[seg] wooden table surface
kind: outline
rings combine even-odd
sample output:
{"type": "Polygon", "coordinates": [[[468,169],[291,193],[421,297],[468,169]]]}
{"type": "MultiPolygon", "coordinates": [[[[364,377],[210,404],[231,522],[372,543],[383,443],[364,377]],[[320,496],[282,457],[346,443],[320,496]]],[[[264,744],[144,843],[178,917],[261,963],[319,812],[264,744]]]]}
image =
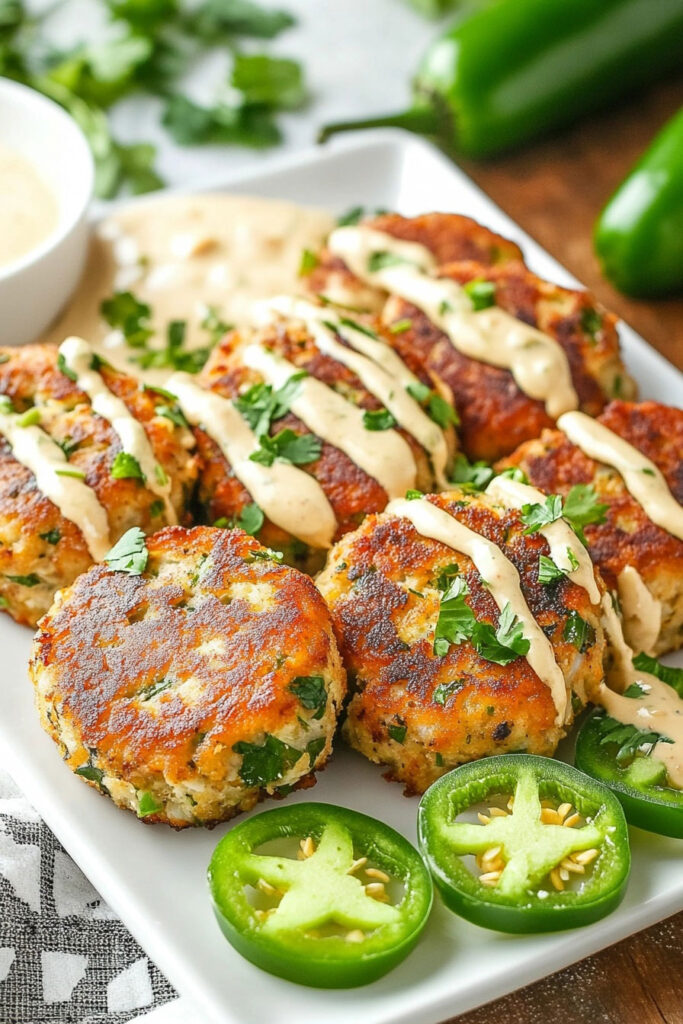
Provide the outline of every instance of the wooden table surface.
{"type": "MultiPolygon", "coordinates": [[[[591,228],[600,209],[659,128],[683,103],[683,79],[656,88],[616,110],[600,115],[558,137],[483,165],[462,161],[463,168],[524,229],[590,288],[606,306],[620,315],[671,361],[683,368],[683,298],[654,302],[631,301],[615,291],[602,277],[592,249],[591,228]]],[[[457,1018],[457,1024],[487,1024],[498,1019],[520,1024],[547,1024],[556,1020],[566,1024],[683,1024],[683,913],[540,982],[457,1018]]]]}

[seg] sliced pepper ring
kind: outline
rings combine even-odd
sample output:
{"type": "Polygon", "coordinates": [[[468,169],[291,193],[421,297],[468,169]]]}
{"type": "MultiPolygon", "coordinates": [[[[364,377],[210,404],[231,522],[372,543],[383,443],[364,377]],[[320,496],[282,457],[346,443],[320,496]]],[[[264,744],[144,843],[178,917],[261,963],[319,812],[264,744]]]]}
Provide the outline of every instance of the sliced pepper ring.
{"type": "Polygon", "coordinates": [[[414,947],[427,920],[433,899],[432,880],[417,850],[397,832],[373,818],[351,810],[320,803],[303,803],[266,811],[238,824],[218,843],[209,867],[209,883],[217,920],[228,941],[249,961],[269,972],[301,984],[325,988],[352,987],[374,981],[402,961],[414,947]],[[255,853],[267,844],[286,839],[299,839],[302,858],[255,853]],[[267,910],[259,909],[249,897],[249,889],[273,894],[273,905],[267,910]],[[392,903],[384,883],[402,887],[402,894],[392,903]]]}
{"type": "Polygon", "coordinates": [[[423,796],[418,811],[418,833],[421,848],[443,900],[450,909],[478,925],[514,934],[560,930],[594,922],[614,910],[624,896],[630,868],[630,852],[627,828],[621,805],[609,790],[565,763],[537,756],[512,754],[487,758],[461,766],[436,781],[423,796]],[[493,816],[481,815],[482,825],[456,820],[462,812],[501,795],[512,798],[505,809],[497,808],[493,816]],[[462,858],[470,853],[478,857],[484,871],[477,877],[462,858]],[[580,886],[567,888],[558,872],[581,879],[580,886]],[[559,810],[544,808],[541,801],[559,805],[559,810]]]}
{"type": "Polygon", "coordinates": [[[648,831],[676,838],[683,838],[683,791],[666,785],[666,767],[657,758],[657,748],[646,756],[637,756],[629,762],[619,763],[620,744],[616,732],[607,730],[605,726],[611,720],[599,709],[595,709],[583,723],[576,740],[575,761],[579,769],[610,788],[622,804],[627,819],[631,824],[648,831]]]}

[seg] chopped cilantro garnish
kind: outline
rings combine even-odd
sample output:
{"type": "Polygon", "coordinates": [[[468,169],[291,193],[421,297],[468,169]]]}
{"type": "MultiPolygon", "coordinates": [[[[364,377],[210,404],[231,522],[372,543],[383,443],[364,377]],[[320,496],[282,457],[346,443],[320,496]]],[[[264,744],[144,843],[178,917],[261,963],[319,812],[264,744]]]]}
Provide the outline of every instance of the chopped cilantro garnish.
{"type": "Polygon", "coordinates": [[[77,381],[77,374],[68,366],[65,358],[62,352],[58,352],[57,359],[57,367],[60,372],[73,382],[77,381]]]}
{"type": "Polygon", "coordinates": [[[298,434],[287,427],[272,437],[263,433],[259,438],[259,448],[249,456],[250,460],[270,467],[276,459],[296,465],[304,465],[315,461],[319,458],[322,447],[322,442],[312,434],[298,434]]]}
{"type": "Polygon", "coordinates": [[[133,527],[126,532],[105,556],[104,560],[112,571],[122,571],[132,575],[139,575],[145,571],[148,559],[148,552],[143,531],[137,527],[133,527]]]}
{"type": "Polygon", "coordinates": [[[40,423],[41,417],[41,410],[35,407],[27,410],[18,418],[17,422],[20,427],[28,427],[40,423]]]}
{"type": "Polygon", "coordinates": [[[173,684],[172,680],[167,678],[161,678],[143,688],[138,694],[139,699],[142,701],[147,701],[159,694],[169,689],[173,684]]]}
{"type": "Polygon", "coordinates": [[[57,529],[52,529],[52,530],[39,534],[40,538],[45,540],[48,543],[52,545],[56,545],[61,538],[61,532],[57,529]]]}
{"type": "Polygon", "coordinates": [[[580,616],[576,611],[572,610],[569,614],[564,626],[563,633],[563,640],[571,642],[580,653],[584,653],[588,648],[594,644],[596,636],[594,627],[580,616]]]}
{"type": "Polygon", "coordinates": [[[218,308],[214,306],[208,306],[205,314],[201,322],[201,327],[210,334],[210,344],[213,346],[218,343],[225,334],[231,329],[231,325],[221,319],[218,308]]]}
{"type": "Polygon", "coordinates": [[[162,809],[162,804],[158,803],[151,793],[147,791],[139,792],[137,815],[140,819],[156,813],[162,809]]]}
{"type": "Polygon", "coordinates": [[[527,527],[524,532],[527,536],[538,531],[543,527],[561,518],[563,510],[561,495],[548,495],[544,503],[524,504],[521,509],[521,518],[527,527]]]}
{"type": "Polygon", "coordinates": [[[407,393],[422,405],[426,405],[426,410],[431,419],[439,425],[442,429],[446,429],[449,425],[458,425],[460,421],[456,410],[437,392],[432,390],[420,382],[417,381],[406,386],[407,393]]]}
{"type": "Polygon", "coordinates": [[[609,506],[599,502],[598,496],[593,486],[584,484],[577,484],[572,487],[564,500],[563,515],[570,523],[575,532],[584,544],[586,543],[582,527],[587,525],[604,523],[606,519],[606,512],[609,506]]]}
{"type": "Polygon", "coordinates": [[[483,491],[494,475],[494,470],[489,464],[482,460],[470,463],[464,454],[457,454],[450,482],[459,484],[465,490],[483,491]]]}
{"type": "Polygon", "coordinates": [[[642,652],[633,658],[633,665],[637,670],[648,672],[655,676],[668,685],[674,688],[680,697],[683,698],[683,668],[663,665],[659,660],[642,652]]]}
{"type": "Polygon", "coordinates": [[[242,741],[233,744],[232,750],[243,757],[239,770],[240,779],[248,786],[268,785],[283,777],[286,773],[302,756],[302,752],[270,734],[266,734],[264,743],[260,745],[242,741]]]}
{"type": "Polygon", "coordinates": [[[4,574],[5,578],[16,584],[31,588],[42,583],[41,579],[36,573],[31,573],[27,575],[16,575],[4,574]]]}
{"type": "Polygon", "coordinates": [[[324,735],[308,742],[306,746],[306,751],[309,757],[309,761],[310,767],[312,767],[325,746],[326,741],[324,735]]]}
{"type": "Polygon", "coordinates": [[[388,733],[391,739],[402,745],[404,743],[407,731],[407,726],[399,724],[392,724],[388,726],[388,733]]]}
{"type": "Polygon", "coordinates": [[[375,273],[387,268],[408,263],[409,261],[397,254],[386,251],[377,251],[370,254],[367,261],[367,268],[369,273],[375,273]]]}
{"type": "Polygon", "coordinates": [[[55,475],[77,479],[84,480],[86,475],[84,471],[76,467],[66,466],[67,467],[55,469],[55,475]]]}
{"type": "Polygon", "coordinates": [[[351,208],[337,218],[337,226],[349,226],[356,225],[365,216],[365,208],[359,205],[351,208]]]}
{"type": "Polygon", "coordinates": [[[530,646],[530,641],[523,636],[523,625],[515,616],[509,603],[504,606],[501,613],[498,626],[495,630],[489,623],[476,622],[472,641],[478,653],[488,660],[501,665],[506,665],[520,656],[524,656],[528,653],[530,646]]]}
{"type": "Polygon", "coordinates": [[[318,266],[318,257],[314,252],[306,248],[305,247],[302,251],[299,267],[299,276],[306,276],[312,273],[312,271],[318,266]]]}
{"type": "Polygon", "coordinates": [[[135,348],[144,347],[146,343],[153,333],[149,320],[151,313],[150,305],[139,301],[130,291],[116,293],[110,298],[103,300],[100,306],[100,312],[105,321],[111,326],[121,330],[128,345],[135,348]]]}
{"type": "Polygon", "coordinates": [[[565,571],[557,566],[553,559],[544,555],[539,555],[538,580],[540,584],[547,585],[565,577],[566,575],[565,571]]]}
{"type": "Polygon", "coordinates": [[[403,318],[390,325],[388,329],[391,334],[399,334],[404,333],[412,327],[412,320],[408,318],[403,318]]]}
{"type": "Polygon", "coordinates": [[[108,793],[103,783],[104,771],[90,764],[86,764],[75,769],[75,774],[87,780],[95,783],[103,792],[108,793]]]}
{"type": "Polygon", "coordinates": [[[393,415],[386,408],[372,411],[366,410],[363,414],[363,424],[366,430],[371,431],[382,431],[390,429],[396,425],[396,421],[393,415]]]}
{"type": "Polygon", "coordinates": [[[357,321],[347,317],[340,317],[339,322],[340,324],[365,335],[375,340],[379,339],[377,333],[365,325],[357,321]]]}
{"type": "Polygon", "coordinates": [[[465,685],[464,680],[455,680],[449,683],[439,684],[434,690],[432,696],[432,701],[437,704],[442,706],[446,706],[450,699],[462,689],[465,685]]]}
{"type": "Polygon", "coordinates": [[[317,721],[323,717],[327,703],[327,693],[324,678],[320,676],[298,676],[289,684],[288,688],[297,698],[303,707],[310,710],[315,710],[315,714],[311,717],[317,721]]]}
{"type": "Polygon", "coordinates": [[[459,644],[471,638],[475,623],[474,613],[464,598],[470,592],[465,580],[458,576],[449,583],[442,594],[437,622],[434,635],[433,650],[437,656],[444,657],[452,644],[459,644]]]}
{"type": "Polygon", "coordinates": [[[115,479],[123,479],[134,478],[143,481],[145,478],[138,460],[134,456],[129,453],[121,451],[114,458],[111,468],[111,476],[115,479]]]}
{"type": "Polygon", "coordinates": [[[582,331],[589,335],[594,344],[597,340],[597,333],[602,329],[602,318],[598,312],[592,307],[582,309],[580,322],[582,331]]]}
{"type": "Polygon", "coordinates": [[[474,311],[482,310],[493,306],[495,302],[495,284],[482,278],[476,278],[463,285],[463,289],[471,300],[474,311]]]}
{"type": "Polygon", "coordinates": [[[531,642],[524,637],[522,624],[515,616],[509,603],[503,607],[497,628],[488,623],[477,621],[472,610],[464,599],[469,590],[463,577],[456,577],[443,593],[435,633],[433,650],[437,656],[442,657],[446,655],[451,645],[470,641],[482,657],[497,664],[505,665],[528,652],[531,642]]]}
{"type": "Polygon", "coordinates": [[[270,384],[260,383],[252,385],[242,394],[232,401],[235,406],[254,432],[258,435],[267,433],[272,423],[288,413],[292,403],[299,393],[301,382],[307,375],[306,371],[299,371],[291,376],[281,388],[275,389],[270,384]]]}
{"type": "Polygon", "coordinates": [[[406,500],[416,500],[420,499],[424,497],[424,493],[420,490],[416,489],[407,489],[405,496],[406,500]]]}

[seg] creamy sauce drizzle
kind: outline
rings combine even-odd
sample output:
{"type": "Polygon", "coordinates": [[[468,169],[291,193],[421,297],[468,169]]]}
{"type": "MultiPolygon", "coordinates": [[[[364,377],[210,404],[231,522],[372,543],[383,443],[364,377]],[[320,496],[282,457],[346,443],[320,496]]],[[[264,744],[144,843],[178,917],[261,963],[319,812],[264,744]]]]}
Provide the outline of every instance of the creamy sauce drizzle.
{"type": "MultiPolygon", "coordinates": [[[[600,604],[600,593],[596,582],[593,564],[586,549],[565,519],[559,519],[542,527],[539,531],[549,544],[551,558],[558,567],[571,577],[571,581],[585,590],[593,604],[600,604]],[[574,569],[568,555],[569,550],[578,563],[578,567],[574,569]]],[[[526,504],[544,503],[547,497],[534,487],[503,476],[498,476],[491,481],[486,490],[487,494],[508,508],[519,509],[526,504]]]]}
{"type": "Polygon", "coordinates": [[[360,380],[366,389],[381,401],[400,425],[429,453],[438,486],[443,489],[447,488],[446,468],[448,460],[448,448],[443,431],[430,419],[416,400],[406,390],[406,386],[420,383],[396,353],[378,338],[373,338],[348,323],[342,323],[340,315],[331,310],[299,299],[282,296],[254,305],[254,322],[264,324],[279,316],[300,320],[314,339],[319,350],[349,368],[360,380]],[[347,348],[335,339],[335,330],[351,347],[347,348]],[[326,324],[333,324],[334,332],[326,324]]]}
{"type": "Polygon", "coordinates": [[[64,518],[70,520],[80,529],[91,555],[95,561],[102,561],[110,548],[109,527],[106,513],[93,490],[82,479],[59,474],[68,468],[68,462],[63,451],[46,432],[36,425],[23,427],[19,423],[20,415],[12,413],[0,412],[0,431],[11,447],[14,458],[33,473],[38,489],[57,507],[64,518]]]}
{"type": "Polygon", "coordinates": [[[259,448],[257,437],[230,401],[215,393],[201,388],[189,374],[175,373],[165,385],[177,396],[181,409],[190,423],[201,427],[217,444],[237,477],[269,519],[276,525],[314,547],[327,548],[331,546],[337,524],[333,510],[319,483],[310,475],[297,467],[277,460],[269,467],[251,461],[248,456],[259,448]]]}
{"type": "Polygon", "coordinates": [[[603,624],[616,659],[616,668],[613,679],[622,692],[616,692],[603,683],[600,688],[597,700],[610,716],[623,723],[660,733],[673,742],[657,742],[653,756],[665,765],[670,784],[678,788],[683,788],[683,702],[674,689],[652,674],[635,669],[633,665],[633,653],[624,640],[620,622],[614,610],[610,596],[606,594],[602,598],[603,624]],[[646,692],[643,698],[624,697],[623,692],[631,683],[638,683],[646,692]]]}
{"type": "MultiPolygon", "coordinates": [[[[290,409],[316,435],[342,451],[358,466],[379,483],[392,499],[415,487],[417,470],[412,451],[402,436],[394,430],[368,431],[363,422],[363,410],[348,401],[334,390],[312,376],[301,379],[300,388],[291,403],[290,409]]],[[[296,365],[252,343],[242,351],[242,363],[258,372],[276,388],[282,387],[297,370],[296,365]]]]}
{"type": "Polygon", "coordinates": [[[93,350],[82,338],[70,337],[62,343],[59,350],[67,367],[75,377],[75,385],[89,397],[93,411],[108,422],[120,440],[123,452],[135,458],[143,474],[145,486],[163,500],[167,520],[170,525],[175,525],[178,520],[170,498],[172,482],[157,461],[143,425],[132,415],[124,402],[110,391],[100,373],[92,368],[93,350]]]}
{"type": "Polygon", "coordinates": [[[0,262],[0,266],[6,266],[20,259],[43,242],[56,228],[58,221],[58,208],[55,196],[31,163],[19,153],[11,149],[0,147],[0,262]]]}
{"type": "Polygon", "coordinates": [[[377,285],[417,306],[447,335],[455,348],[470,358],[509,370],[521,390],[530,397],[544,402],[548,415],[554,418],[579,406],[578,397],[573,386],[568,360],[561,346],[551,337],[497,307],[474,311],[466,291],[455,282],[435,277],[437,265],[429,250],[418,244],[405,242],[365,227],[341,227],[332,232],[328,241],[329,249],[343,260],[355,276],[368,283],[377,285]],[[371,270],[367,267],[371,256],[378,253],[388,253],[402,261],[371,270]]]}
{"type": "Polygon", "coordinates": [[[662,606],[653,596],[634,567],[626,566],[620,573],[617,579],[618,596],[622,611],[624,632],[630,645],[636,650],[652,654],[661,629],[662,617],[662,606]]]}
{"type": "Polygon", "coordinates": [[[509,604],[513,613],[523,625],[524,636],[531,642],[525,659],[544,684],[550,689],[557,713],[554,723],[562,725],[570,713],[564,676],[556,661],[551,644],[537,623],[522,593],[519,575],[515,567],[495,544],[470,529],[443,510],[424,499],[408,500],[400,499],[390,503],[386,512],[408,519],[421,535],[433,539],[467,555],[472,560],[500,610],[509,604]]]}
{"type": "Polygon", "coordinates": [[[589,457],[612,467],[621,475],[625,486],[634,499],[640,504],[650,519],[657,525],[679,539],[683,541],[683,508],[672,495],[663,475],[657,466],[637,449],[605,426],[594,419],[575,410],[560,417],[557,424],[568,439],[589,457]]]}

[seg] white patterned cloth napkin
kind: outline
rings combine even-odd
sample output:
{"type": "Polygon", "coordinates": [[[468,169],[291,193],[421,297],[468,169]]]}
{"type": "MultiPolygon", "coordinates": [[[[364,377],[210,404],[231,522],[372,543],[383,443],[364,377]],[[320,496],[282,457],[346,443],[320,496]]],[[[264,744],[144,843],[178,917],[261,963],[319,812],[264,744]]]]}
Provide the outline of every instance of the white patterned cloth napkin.
{"type": "Polygon", "coordinates": [[[125,1024],[134,1019],[143,1024],[201,1024],[199,1016],[185,999],[178,999],[171,985],[143,952],[127,930],[73,862],[6,773],[0,770],[0,1024],[125,1024]]]}

